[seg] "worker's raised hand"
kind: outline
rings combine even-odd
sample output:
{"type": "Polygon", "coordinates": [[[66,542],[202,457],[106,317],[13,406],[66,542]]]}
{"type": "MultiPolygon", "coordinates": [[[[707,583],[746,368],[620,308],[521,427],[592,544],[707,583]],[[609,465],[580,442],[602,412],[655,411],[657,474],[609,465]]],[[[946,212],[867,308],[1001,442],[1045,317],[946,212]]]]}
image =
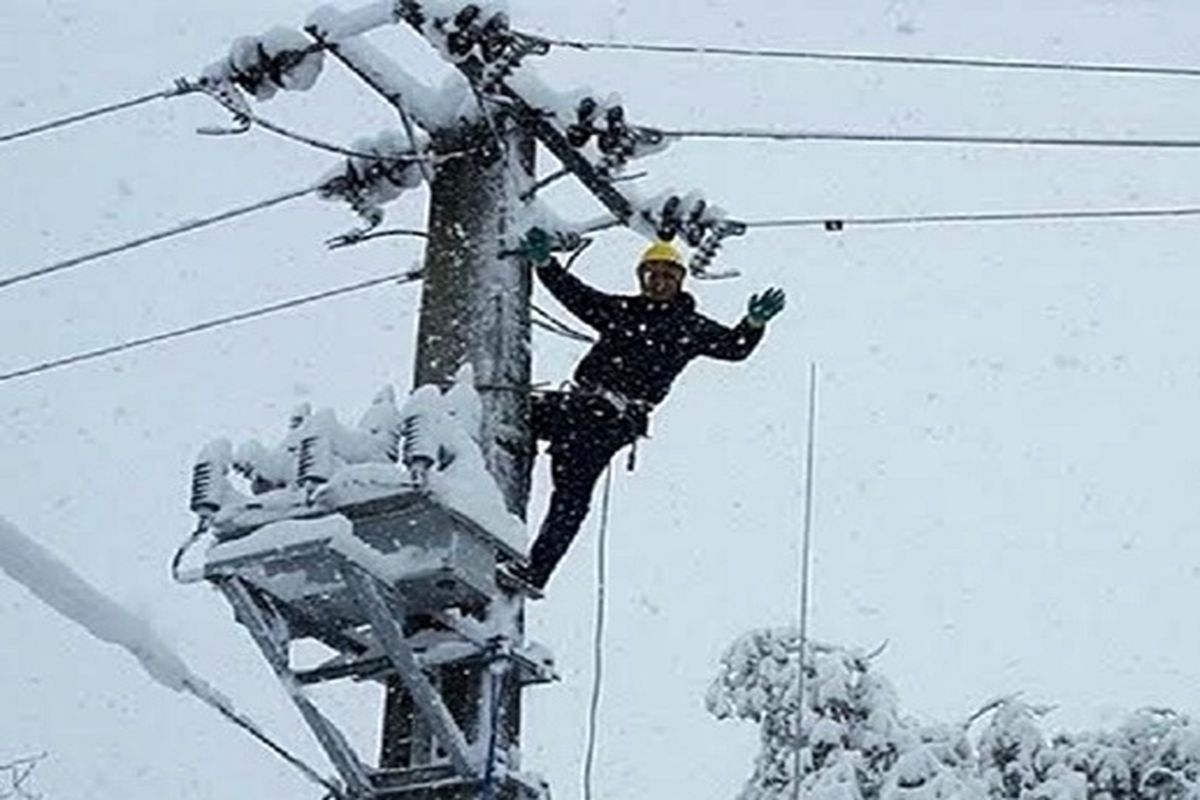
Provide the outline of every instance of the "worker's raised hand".
{"type": "Polygon", "coordinates": [[[543,264],[550,260],[551,254],[551,237],[544,229],[534,226],[528,231],[520,243],[519,252],[522,259],[536,266],[543,264]]]}
{"type": "Polygon", "coordinates": [[[763,327],[786,306],[786,297],[783,290],[772,286],[762,293],[751,295],[748,304],[747,320],[752,326],[763,327]]]}

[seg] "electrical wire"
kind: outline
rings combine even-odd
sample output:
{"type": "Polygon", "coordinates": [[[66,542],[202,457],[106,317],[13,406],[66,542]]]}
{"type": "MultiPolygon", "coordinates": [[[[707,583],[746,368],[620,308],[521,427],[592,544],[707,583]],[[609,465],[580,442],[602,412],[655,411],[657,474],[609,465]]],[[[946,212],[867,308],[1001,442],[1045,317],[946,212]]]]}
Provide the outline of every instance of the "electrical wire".
{"type": "Polygon", "coordinates": [[[197,91],[196,87],[180,82],[170,89],[156,92],[62,117],[27,128],[0,135],[0,144],[7,143],[121,111],[162,99],[169,99],[197,91]]]}
{"type": "Polygon", "coordinates": [[[216,328],[256,318],[375,287],[389,282],[406,283],[417,280],[421,277],[420,273],[406,272],[386,275],[245,311],[161,333],[134,339],[26,367],[0,374],[0,383],[88,361],[216,328]]]}
{"type": "Polygon", "coordinates": [[[907,144],[1057,147],[1147,149],[1200,149],[1200,139],[1183,139],[1161,138],[1135,139],[1091,138],[974,134],[924,134],[868,133],[847,131],[732,128],[725,129],[655,129],[667,137],[680,139],[741,140],[761,140],[782,142],[805,141],[907,144]]]}
{"type": "Polygon", "coordinates": [[[813,227],[835,233],[850,227],[892,227],[949,224],[978,224],[1027,221],[1032,222],[1110,219],[1181,218],[1200,216],[1200,207],[1178,207],[1174,208],[1114,209],[1014,212],[950,213],[945,214],[848,217],[809,217],[754,220],[742,223],[750,229],[813,227]]]}
{"type": "Polygon", "coordinates": [[[268,199],[196,220],[190,221],[116,245],[60,261],[35,269],[0,278],[0,289],[75,267],[123,252],[207,227],[281,204],[317,192],[321,186],[311,186],[284,193],[268,199]]]}
{"type": "Polygon", "coordinates": [[[437,162],[450,157],[457,157],[463,153],[444,154],[413,152],[389,155],[353,149],[300,133],[247,110],[239,108],[215,91],[205,90],[205,94],[231,113],[238,123],[251,124],[276,135],[313,148],[340,155],[372,161],[437,162]]]}
{"type": "Polygon", "coordinates": [[[1200,78],[1200,68],[1152,65],[1064,62],[1016,59],[888,54],[678,44],[670,43],[619,42],[560,39],[543,39],[553,45],[583,50],[599,50],[706,56],[720,56],[913,66],[953,67],[998,70],[1046,71],[1103,74],[1200,78]]]}

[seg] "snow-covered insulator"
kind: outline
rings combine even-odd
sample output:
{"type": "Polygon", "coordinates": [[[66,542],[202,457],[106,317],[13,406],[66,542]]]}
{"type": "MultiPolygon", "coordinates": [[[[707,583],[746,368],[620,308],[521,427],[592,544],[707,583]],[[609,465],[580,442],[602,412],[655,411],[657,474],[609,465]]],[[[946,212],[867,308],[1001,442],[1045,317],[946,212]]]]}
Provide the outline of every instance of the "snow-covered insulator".
{"type": "Polygon", "coordinates": [[[302,485],[325,484],[332,478],[334,470],[334,462],[331,441],[326,431],[312,433],[301,438],[298,455],[298,480],[302,485]]]}
{"type": "Polygon", "coordinates": [[[664,203],[657,218],[656,229],[660,240],[669,242],[675,238],[678,233],[683,221],[680,211],[682,199],[676,195],[672,195],[664,203]]]}
{"type": "Polygon", "coordinates": [[[566,127],[566,137],[569,143],[576,148],[581,148],[585,146],[595,132],[594,121],[599,109],[598,103],[593,97],[587,96],[580,100],[576,109],[576,121],[566,127]]]}
{"type": "Polygon", "coordinates": [[[706,279],[715,279],[731,277],[735,277],[738,273],[734,271],[715,273],[711,271],[711,267],[719,251],[723,247],[725,239],[732,236],[744,234],[747,228],[744,224],[726,220],[722,220],[711,224],[709,231],[690,261],[688,267],[690,273],[697,278],[706,279]]]}
{"type": "Polygon", "coordinates": [[[545,40],[509,32],[507,47],[495,59],[485,67],[480,80],[480,89],[485,94],[494,94],[519,67],[524,59],[531,55],[544,55],[550,51],[550,44],[545,40]]]}
{"type": "Polygon", "coordinates": [[[434,386],[422,386],[411,395],[401,411],[401,459],[418,485],[424,485],[427,474],[438,464],[441,452],[445,414],[442,393],[434,386]]]}
{"type": "Polygon", "coordinates": [[[193,468],[189,509],[203,518],[211,517],[221,510],[228,488],[227,476],[232,462],[232,449],[229,441],[221,439],[213,442],[203,449],[193,468]]]}
{"type": "Polygon", "coordinates": [[[288,425],[288,430],[298,430],[308,419],[312,413],[311,405],[306,402],[300,404],[295,407],[289,416],[288,425]]]}
{"type": "Polygon", "coordinates": [[[712,223],[707,214],[707,202],[700,198],[693,206],[682,226],[681,232],[685,241],[693,248],[699,247],[702,243],[706,233],[712,223]]]}
{"type": "Polygon", "coordinates": [[[503,56],[513,42],[509,18],[504,12],[498,12],[488,19],[480,32],[480,44],[481,54],[484,62],[491,64],[503,56]]]}
{"type": "Polygon", "coordinates": [[[374,449],[389,461],[394,462],[399,460],[401,436],[401,416],[395,404],[395,394],[392,386],[385,386],[375,397],[369,409],[364,413],[357,426],[358,431],[365,435],[372,443],[374,449]]]}
{"type": "Polygon", "coordinates": [[[481,31],[478,22],[483,12],[478,5],[471,4],[462,8],[453,18],[452,22],[445,27],[447,49],[454,57],[463,58],[469,55],[476,44],[480,41],[481,31]]]}
{"type": "Polygon", "coordinates": [[[303,91],[313,87],[323,67],[323,50],[321,45],[311,44],[302,33],[284,28],[276,28],[260,36],[238,38],[233,44],[226,59],[205,71],[204,80],[209,83],[230,82],[260,100],[268,100],[280,90],[303,91]]]}
{"type": "Polygon", "coordinates": [[[622,106],[617,105],[607,109],[605,113],[606,127],[598,133],[597,144],[602,153],[608,154],[616,152],[624,148],[629,137],[629,132],[625,120],[625,113],[622,106]]]}

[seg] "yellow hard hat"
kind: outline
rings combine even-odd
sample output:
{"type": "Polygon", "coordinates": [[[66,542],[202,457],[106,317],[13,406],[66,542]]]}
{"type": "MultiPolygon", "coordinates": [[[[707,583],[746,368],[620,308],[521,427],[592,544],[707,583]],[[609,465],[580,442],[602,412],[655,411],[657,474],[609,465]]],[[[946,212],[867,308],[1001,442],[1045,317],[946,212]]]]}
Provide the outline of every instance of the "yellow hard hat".
{"type": "Polygon", "coordinates": [[[662,241],[657,241],[649,246],[643,253],[640,260],[639,265],[654,261],[670,262],[682,268],[684,267],[684,261],[678,249],[668,242],[662,241]]]}

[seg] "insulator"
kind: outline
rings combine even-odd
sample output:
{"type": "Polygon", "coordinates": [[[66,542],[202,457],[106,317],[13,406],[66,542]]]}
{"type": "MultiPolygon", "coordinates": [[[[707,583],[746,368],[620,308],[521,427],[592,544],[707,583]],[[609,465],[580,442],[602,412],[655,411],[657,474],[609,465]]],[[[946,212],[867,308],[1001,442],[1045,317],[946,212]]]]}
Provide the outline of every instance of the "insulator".
{"type": "Polygon", "coordinates": [[[707,210],[707,203],[701,198],[693,207],[683,228],[683,235],[690,247],[697,247],[702,243],[707,229],[705,214],[707,210]]]}
{"type": "Polygon", "coordinates": [[[660,239],[664,241],[672,241],[679,232],[681,220],[679,216],[679,208],[681,201],[678,196],[672,194],[663,205],[657,227],[657,232],[660,239]]]}
{"type": "Polygon", "coordinates": [[[625,113],[622,106],[617,105],[609,108],[606,113],[607,122],[610,128],[625,128],[625,113]]]}
{"type": "Polygon", "coordinates": [[[582,148],[588,143],[593,133],[590,127],[578,124],[570,124],[566,130],[566,138],[571,146],[577,148],[582,148]]]}
{"type": "Polygon", "coordinates": [[[600,131],[597,137],[597,144],[602,153],[609,154],[615,153],[621,148],[622,140],[620,132],[610,129],[600,131]]]}
{"type": "Polygon", "coordinates": [[[218,467],[213,461],[203,461],[194,465],[191,486],[190,510],[202,516],[211,516],[221,509],[221,490],[219,486],[218,467]]]}
{"type": "Polygon", "coordinates": [[[385,452],[388,459],[394,463],[399,461],[401,449],[402,433],[401,427],[397,426],[386,430],[387,436],[385,452]]]}
{"type": "Polygon", "coordinates": [[[590,123],[595,116],[598,109],[598,102],[592,97],[586,96],[580,100],[576,110],[577,118],[580,123],[590,123]]]}
{"type": "Polygon", "coordinates": [[[315,434],[301,439],[298,456],[298,479],[302,484],[311,483],[326,483],[331,479],[333,471],[332,452],[328,438],[323,435],[315,434]]]}
{"type": "Polygon", "coordinates": [[[482,56],[485,62],[490,63],[497,61],[503,56],[513,42],[509,27],[509,21],[507,15],[501,12],[492,16],[483,27],[480,35],[482,56]]]}
{"type": "Polygon", "coordinates": [[[453,17],[453,28],[447,36],[447,46],[451,53],[458,57],[466,56],[479,40],[480,32],[476,23],[481,14],[480,7],[472,4],[464,7],[453,17]]]}
{"type": "Polygon", "coordinates": [[[482,12],[480,7],[474,4],[470,4],[465,6],[457,12],[453,19],[453,23],[456,29],[460,30],[464,30],[471,27],[478,19],[482,12]]]}

